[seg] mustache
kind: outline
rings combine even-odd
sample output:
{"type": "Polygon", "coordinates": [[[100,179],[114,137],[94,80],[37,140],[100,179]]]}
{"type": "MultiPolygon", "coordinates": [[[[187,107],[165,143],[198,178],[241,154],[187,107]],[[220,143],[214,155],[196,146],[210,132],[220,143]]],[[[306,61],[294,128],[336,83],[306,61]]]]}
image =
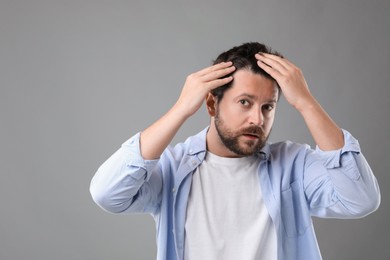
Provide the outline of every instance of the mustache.
{"type": "Polygon", "coordinates": [[[249,134],[254,135],[260,137],[264,135],[264,132],[261,127],[257,126],[253,125],[255,126],[250,126],[243,129],[239,131],[239,134],[249,134]]]}

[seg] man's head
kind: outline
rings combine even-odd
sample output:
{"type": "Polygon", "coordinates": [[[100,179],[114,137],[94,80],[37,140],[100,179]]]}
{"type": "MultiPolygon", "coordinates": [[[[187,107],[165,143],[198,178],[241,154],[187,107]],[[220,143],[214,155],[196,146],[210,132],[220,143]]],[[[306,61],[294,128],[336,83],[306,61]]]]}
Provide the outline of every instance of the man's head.
{"type": "MultiPolygon", "coordinates": [[[[273,54],[278,56],[283,57],[280,53],[272,51],[271,48],[263,44],[256,42],[250,42],[234,47],[229,50],[222,53],[214,60],[213,64],[218,64],[218,63],[231,61],[236,69],[235,71],[246,69],[251,71],[256,74],[262,75],[266,78],[274,80],[273,78],[257,65],[257,61],[255,57],[255,54],[260,52],[273,54]]],[[[220,100],[223,96],[224,92],[232,86],[233,81],[228,83],[211,91],[214,96],[220,100]]],[[[280,89],[278,85],[279,97],[280,95],[280,89]]],[[[231,75],[227,75],[227,77],[231,75]]]]}
{"type": "Polygon", "coordinates": [[[206,100],[208,111],[211,117],[211,123],[207,138],[208,150],[220,156],[233,157],[248,156],[259,152],[265,144],[270,133],[274,119],[276,104],[278,100],[280,91],[276,81],[258,66],[254,55],[259,52],[271,53],[270,48],[258,43],[247,43],[240,46],[235,47],[230,50],[219,55],[214,63],[218,63],[226,61],[232,61],[236,69],[233,74],[233,81],[212,91],[208,96],[206,100]]]}

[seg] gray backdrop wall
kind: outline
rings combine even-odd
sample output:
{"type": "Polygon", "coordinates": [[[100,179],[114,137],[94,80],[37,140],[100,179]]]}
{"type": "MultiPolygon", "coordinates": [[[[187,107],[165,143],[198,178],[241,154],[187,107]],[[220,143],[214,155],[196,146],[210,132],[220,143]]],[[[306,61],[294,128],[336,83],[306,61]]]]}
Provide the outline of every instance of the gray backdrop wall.
{"type": "MultiPolygon", "coordinates": [[[[388,200],[390,181],[388,170],[389,122],[390,0],[336,0],[316,1],[310,0],[170,1],[34,0],[0,0],[0,211],[0,259],[154,259],[156,252],[154,222],[150,216],[138,215],[117,216],[103,212],[93,203],[89,193],[89,183],[96,169],[131,135],[146,127],[169,109],[178,96],[187,74],[209,65],[216,55],[233,46],[249,41],[259,41],[270,45],[301,67],[313,93],[339,125],[351,131],[360,141],[364,152],[379,180],[382,193],[382,204],[377,212],[362,220],[314,220],[324,259],[390,259],[389,233],[390,205],[388,200]]],[[[271,140],[290,140],[314,144],[300,116],[281,99],[271,140]]],[[[204,109],[185,124],[174,141],[177,142],[205,127],[209,121],[204,109]]]]}

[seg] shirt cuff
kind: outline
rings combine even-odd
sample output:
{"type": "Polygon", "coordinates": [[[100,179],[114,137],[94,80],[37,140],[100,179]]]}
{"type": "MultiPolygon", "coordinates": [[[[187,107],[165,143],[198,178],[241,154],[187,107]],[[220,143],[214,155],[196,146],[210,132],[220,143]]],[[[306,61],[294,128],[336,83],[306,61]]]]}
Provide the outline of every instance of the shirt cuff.
{"type": "Polygon", "coordinates": [[[140,147],[140,132],[139,132],[122,144],[121,148],[125,150],[128,154],[128,161],[126,162],[126,166],[132,169],[132,177],[138,180],[143,179],[147,182],[149,180],[153,170],[157,164],[159,160],[158,159],[154,160],[144,160],[141,154],[140,147]]]}
{"type": "Polygon", "coordinates": [[[321,150],[318,146],[316,146],[316,150],[319,154],[321,157],[325,159],[324,164],[325,167],[330,168],[336,168],[341,166],[341,156],[345,153],[352,152],[356,153],[360,153],[361,151],[359,143],[357,139],[352,136],[349,132],[343,129],[342,130],[344,137],[344,145],[341,149],[330,151],[325,151],[321,150]]]}

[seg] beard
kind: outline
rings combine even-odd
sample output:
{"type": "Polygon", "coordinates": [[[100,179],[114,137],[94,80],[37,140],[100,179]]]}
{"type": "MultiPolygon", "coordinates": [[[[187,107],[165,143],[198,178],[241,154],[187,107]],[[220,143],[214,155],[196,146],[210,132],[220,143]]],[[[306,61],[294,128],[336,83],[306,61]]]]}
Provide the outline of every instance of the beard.
{"type": "Polygon", "coordinates": [[[237,131],[234,131],[228,128],[220,117],[218,111],[217,111],[214,122],[218,134],[221,140],[225,147],[234,153],[240,156],[250,156],[259,153],[266,143],[269,135],[266,135],[261,127],[255,125],[243,128],[237,131]],[[240,140],[240,136],[242,139],[245,135],[249,135],[256,138],[244,140],[240,140]]]}

